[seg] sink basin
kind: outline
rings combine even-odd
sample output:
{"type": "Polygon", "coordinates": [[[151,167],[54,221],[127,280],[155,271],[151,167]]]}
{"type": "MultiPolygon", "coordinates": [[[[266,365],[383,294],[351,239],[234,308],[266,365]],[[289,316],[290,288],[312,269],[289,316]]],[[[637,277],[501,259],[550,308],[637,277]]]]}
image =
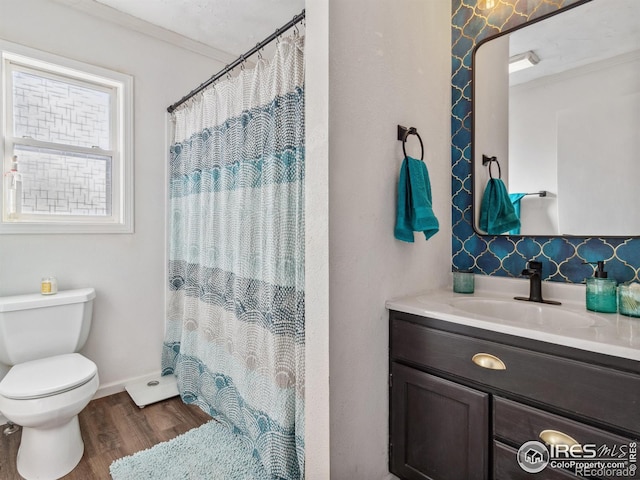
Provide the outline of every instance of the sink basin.
{"type": "Polygon", "coordinates": [[[556,329],[579,328],[588,328],[602,324],[601,319],[597,315],[567,310],[562,307],[523,301],[474,298],[462,298],[450,300],[450,305],[457,309],[474,314],[493,318],[509,323],[525,326],[542,326],[556,329]]]}

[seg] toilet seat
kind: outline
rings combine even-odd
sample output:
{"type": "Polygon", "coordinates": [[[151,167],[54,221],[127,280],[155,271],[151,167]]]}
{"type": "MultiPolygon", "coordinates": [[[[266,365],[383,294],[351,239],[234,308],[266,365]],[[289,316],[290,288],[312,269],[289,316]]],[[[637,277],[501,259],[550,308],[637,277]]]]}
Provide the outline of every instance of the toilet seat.
{"type": "Polygon", "coordinates": [[[13,366],[0,383],[0,395],[9,399],[23,400],[34,399],[51,396],[74,389],[90,381],[97,373],[97,367],[92,361],[77,353],[71,353],[30,361],[13,366]]]}

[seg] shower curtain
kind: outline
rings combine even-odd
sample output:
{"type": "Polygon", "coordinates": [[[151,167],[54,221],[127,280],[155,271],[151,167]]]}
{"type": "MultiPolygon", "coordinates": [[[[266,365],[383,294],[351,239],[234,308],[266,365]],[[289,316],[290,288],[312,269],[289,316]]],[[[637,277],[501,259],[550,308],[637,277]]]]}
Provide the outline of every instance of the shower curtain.
{"type": "Polygon", "coordinates": [[[267,473],[276,479],[304,479],[304,341],[304,92],[303,37],[297,35],[279,41],[272,61],[260,59],[252,70],[243,69],[237,77],[218,82],[173,112],[174,141],[170,149],[168,314],[162,360],[163,375],[175,373],[183,401],[197,405],[238,434],[265,466],[267,473]]]}

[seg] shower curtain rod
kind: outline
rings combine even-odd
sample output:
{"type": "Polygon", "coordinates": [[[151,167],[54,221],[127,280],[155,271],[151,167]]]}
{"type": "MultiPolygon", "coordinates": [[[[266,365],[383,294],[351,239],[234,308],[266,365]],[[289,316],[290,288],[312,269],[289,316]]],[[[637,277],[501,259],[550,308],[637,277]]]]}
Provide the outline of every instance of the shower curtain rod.
{"type": "Polygon", "coordinates": [[[288,22],[280,28],[275,30],[275,32],[266,38],[244,54],[239,56],[236,60],[214,75],[195,89],[190,92],[185,96],[167,108],[167,112],[171,113],[178,107],[194,96],[199,93],[239,65],[245,62],[247,58],[259,51],[278,37],[301,21],[305,19],[305,10],[303,9],[301,13],[295,16],[288,22]]]}

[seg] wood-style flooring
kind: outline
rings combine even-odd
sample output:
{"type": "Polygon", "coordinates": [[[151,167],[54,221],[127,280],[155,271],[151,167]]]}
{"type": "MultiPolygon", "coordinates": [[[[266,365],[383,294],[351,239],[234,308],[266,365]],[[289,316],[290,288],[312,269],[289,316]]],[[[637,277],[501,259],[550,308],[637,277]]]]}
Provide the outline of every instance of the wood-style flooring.
{"type": "MultiPolygon", "coordinates": [[[[124,392],[91,401],[79,416],[80,426],[85,446],[83,458],[76,468],[62,479],[67,480],[91,480],[110,479],[109,466],[114,460],[134,453],[175,437],[210,420],[209,416],[196,406],[184,404],[178,396],[146,407],[142,409],[138,408],[125,391],[124,392]]],[[[21,431],[9,436],[0,435],[0,480],[22,480],[16,469],[16,458],[21,435],[21,431]]]]}

